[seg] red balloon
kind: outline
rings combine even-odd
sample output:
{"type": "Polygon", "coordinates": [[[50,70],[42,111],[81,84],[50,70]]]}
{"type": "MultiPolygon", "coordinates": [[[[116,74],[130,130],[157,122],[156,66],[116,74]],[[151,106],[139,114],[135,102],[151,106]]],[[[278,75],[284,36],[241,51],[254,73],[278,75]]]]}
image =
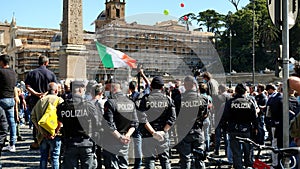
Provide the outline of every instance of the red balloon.
{"type": "Polygon", "coordinates": [[[188,19],[188,17],[186,16],[184,16],[184,20],[187,21],[188,19]]]}
{"type": "Polygon", "coordinates": [[[181,3],[180,6],[183,7],[184,7],[184,3],[181,3]]]}

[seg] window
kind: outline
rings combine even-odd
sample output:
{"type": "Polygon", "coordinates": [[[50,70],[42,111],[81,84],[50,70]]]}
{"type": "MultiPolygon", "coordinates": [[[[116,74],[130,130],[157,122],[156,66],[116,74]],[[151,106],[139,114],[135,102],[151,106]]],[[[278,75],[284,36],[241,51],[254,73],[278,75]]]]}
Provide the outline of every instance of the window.
{"type": "Polygon", "coordinates": [[[33,39],[27,39],[27,44],[33,44],[33,39]]]}
{"type": "Polygon", "coordinates": [[[136,51],[138,51],[139,47],[140,46],[135,46],[136,51]]]}
{"type": "Polygon", "coordinates": [[[176,53],[176,48],[173,48],[173,53],[176,53]]]}
{"type": "Polygon", "coordinates": [[[118,45],[114,45],[114,49],[118,49],[118,45]]]}
{"type": "Polygon", "coordinates": [[[4,30],[0,30],[0,44],[4,44],[4,30]]]}
{"type": "Polygon", "coordinates": [[[128,45],[125,46],[125,51],[128,51],[128,45]]]}
{"type": "Polygon", "coordinates": [[[120,18],[120,9],[116,9],[116,17],[120,18]]]}

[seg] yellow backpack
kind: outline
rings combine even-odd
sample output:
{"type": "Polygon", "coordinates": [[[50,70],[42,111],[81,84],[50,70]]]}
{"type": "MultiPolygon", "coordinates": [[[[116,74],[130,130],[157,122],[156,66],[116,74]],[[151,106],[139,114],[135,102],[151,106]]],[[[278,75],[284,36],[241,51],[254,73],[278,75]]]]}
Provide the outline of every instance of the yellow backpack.
{"type": "Polygon", "coordinates": [[[58,125],[57,116],[57,105],[60,99],[59,96],[53,104],[49,102],[44,114],[40,120],[39,120],[38,124],[47,131],[53,136],[55,133],[55,129],[56,129],[58,125]]]}

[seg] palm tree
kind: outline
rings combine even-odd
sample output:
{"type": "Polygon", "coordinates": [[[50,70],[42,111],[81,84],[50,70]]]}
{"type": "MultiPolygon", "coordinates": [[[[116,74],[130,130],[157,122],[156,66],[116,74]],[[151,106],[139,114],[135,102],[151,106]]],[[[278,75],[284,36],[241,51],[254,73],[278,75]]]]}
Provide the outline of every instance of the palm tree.
{"type": "Polygon", "coordinates": [[[191,21],[196,19],[196,15],[193,13],[189,13],[187,14],[186,14],[182,16],[178,19],[179,22],[186,25],[187,31],[189,31],[189,26],[192,26],[192,22],[191,21]]]}

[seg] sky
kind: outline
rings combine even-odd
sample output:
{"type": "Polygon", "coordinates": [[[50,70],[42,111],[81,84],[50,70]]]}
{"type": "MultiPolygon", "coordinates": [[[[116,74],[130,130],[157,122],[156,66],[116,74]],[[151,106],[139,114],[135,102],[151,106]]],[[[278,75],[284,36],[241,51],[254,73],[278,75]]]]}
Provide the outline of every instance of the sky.
{"type": "MultiPolygon", "coordinates": [[[[196,15],[200,12],[208,9],[212,9],[222,14],[226,14],[230,11],[235,12],[234,6],[227,0],[125,0],[126,4],[125,14],[127,22],[137,21],[140,24],[146,24],[153,25],[155,22],[172,19],[177,19],[187,13],[195,13],[196,15]],[[164,10],[169,10],[169,15],[164,15],[164,10]],[[179,6],[183,2],[184,7],[179,6]]],[[[16,18],[17,26],[21,26],[41,28],[50,28],[59,29],[59,25],[62,19],[63,0],[11,0],[5,4],[1,10],[0,15],[0,22],[5,22],[6,20],[10,23],[13,16],[16,18]]],[[[91,24],[105,7],[105,0],[82,0],[83,4],[83,30],[94,31],[94,25],[91,24]]],[[[248,4],[250,0],[240,0],[239,9],[240,9],[248,4]]]]}

